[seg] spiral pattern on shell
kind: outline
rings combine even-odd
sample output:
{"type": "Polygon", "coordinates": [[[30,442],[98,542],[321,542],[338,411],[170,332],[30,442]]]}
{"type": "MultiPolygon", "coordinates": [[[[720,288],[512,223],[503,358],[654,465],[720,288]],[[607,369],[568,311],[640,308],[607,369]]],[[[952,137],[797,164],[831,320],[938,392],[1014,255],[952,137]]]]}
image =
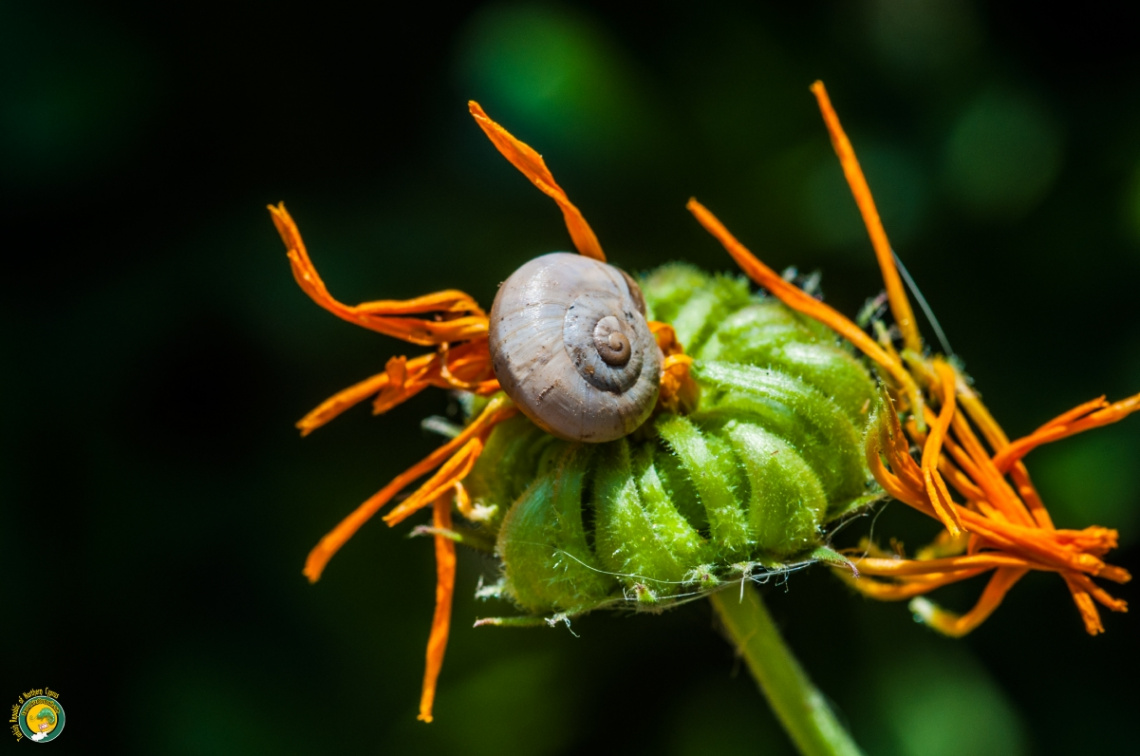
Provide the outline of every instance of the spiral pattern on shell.
{"type": "Polygon", "coordinates": [[[568,440],[603,442],[623,437],[644,423],[656,405],[661,373],[662,355],[646,323],[644,299],[636,283],[624,271],[597,260],[572,253],[549,253],[525,263],[502,284],[491,309],[489,339],[494,372],[505,392],[535,424],[552,434],[568,440]]]}

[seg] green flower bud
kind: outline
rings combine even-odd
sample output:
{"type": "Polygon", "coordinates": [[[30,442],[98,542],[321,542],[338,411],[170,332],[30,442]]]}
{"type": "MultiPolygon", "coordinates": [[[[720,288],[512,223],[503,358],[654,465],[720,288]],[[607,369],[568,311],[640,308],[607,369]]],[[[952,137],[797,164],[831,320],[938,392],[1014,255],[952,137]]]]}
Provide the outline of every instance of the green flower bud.
{"type": "Polygon", "coordinates": [[[688,266],[669,265],[645,277],[642,287],[651,318],[670,323],[693,360],[692,373],[701,390],[699,408],[686,416],[661,411],[630,436],[600,445],[558,440],[520,415],[496,427],[466,484],[476,504],[487,510],[503,572],[498,592],[532,615],[579,614],[599,607],[619,605],[657,609],[757,572],[785,570],[813,560],[812,553],[826,543],[827,526],[880,496],[864,462],[863,440],[877,397],[875,383],[865,367],[834,333],[771,298],[750,293],[744,279],[709,275],[688,266]]]}

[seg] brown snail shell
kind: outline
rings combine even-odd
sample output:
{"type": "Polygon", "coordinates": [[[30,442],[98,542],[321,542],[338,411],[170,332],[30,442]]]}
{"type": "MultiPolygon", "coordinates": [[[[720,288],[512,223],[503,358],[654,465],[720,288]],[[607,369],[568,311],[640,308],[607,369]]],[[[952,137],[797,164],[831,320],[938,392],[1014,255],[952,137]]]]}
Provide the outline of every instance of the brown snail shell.
{"type": "Polygon", "coordinates": [[[494,372],[504,391],[534,423],[560,438],[592,442],[610,441],[627,435],[647,420],[657,402],[662,366],[662,355],[646,321],[644,299],[635,281],[617,267],[577,254],[552,252],[525,263],[502,284],[491,308],[489,342],[494,372]]]}

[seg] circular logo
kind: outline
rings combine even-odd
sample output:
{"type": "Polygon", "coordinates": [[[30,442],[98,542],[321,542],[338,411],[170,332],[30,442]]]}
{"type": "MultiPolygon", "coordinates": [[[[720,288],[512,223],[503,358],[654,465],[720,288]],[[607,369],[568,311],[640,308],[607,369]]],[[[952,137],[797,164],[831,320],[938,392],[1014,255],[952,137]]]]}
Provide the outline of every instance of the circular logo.
{"type": "Polygon", "coordinates": [[[65,716],[63,709],[57,700],[51,697],[38,695],[30,698],[19,708],[18,721],[19,727],[25,737],[35,742],[47,742],[57,738],[64,728],[65,716]]]}

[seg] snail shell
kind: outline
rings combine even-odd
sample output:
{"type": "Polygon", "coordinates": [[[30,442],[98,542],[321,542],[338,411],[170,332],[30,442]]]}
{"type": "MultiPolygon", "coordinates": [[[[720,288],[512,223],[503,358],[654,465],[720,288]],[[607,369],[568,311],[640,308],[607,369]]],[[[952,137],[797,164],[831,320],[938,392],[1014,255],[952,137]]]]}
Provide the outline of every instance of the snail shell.
{"type": "Polygon", "coordinates": [[[531,260],[516,271],[500,287],[490,313],[489,343],[494,371],[504,391],[534,423],[555,436],[570,440],[605,442],[628,435],[648,418],[657,402],[662,366],[662,356],[645,318],[645,301],[637,284],[622,270],[594,259],[571,253],[551,253],[531,260]]]}

